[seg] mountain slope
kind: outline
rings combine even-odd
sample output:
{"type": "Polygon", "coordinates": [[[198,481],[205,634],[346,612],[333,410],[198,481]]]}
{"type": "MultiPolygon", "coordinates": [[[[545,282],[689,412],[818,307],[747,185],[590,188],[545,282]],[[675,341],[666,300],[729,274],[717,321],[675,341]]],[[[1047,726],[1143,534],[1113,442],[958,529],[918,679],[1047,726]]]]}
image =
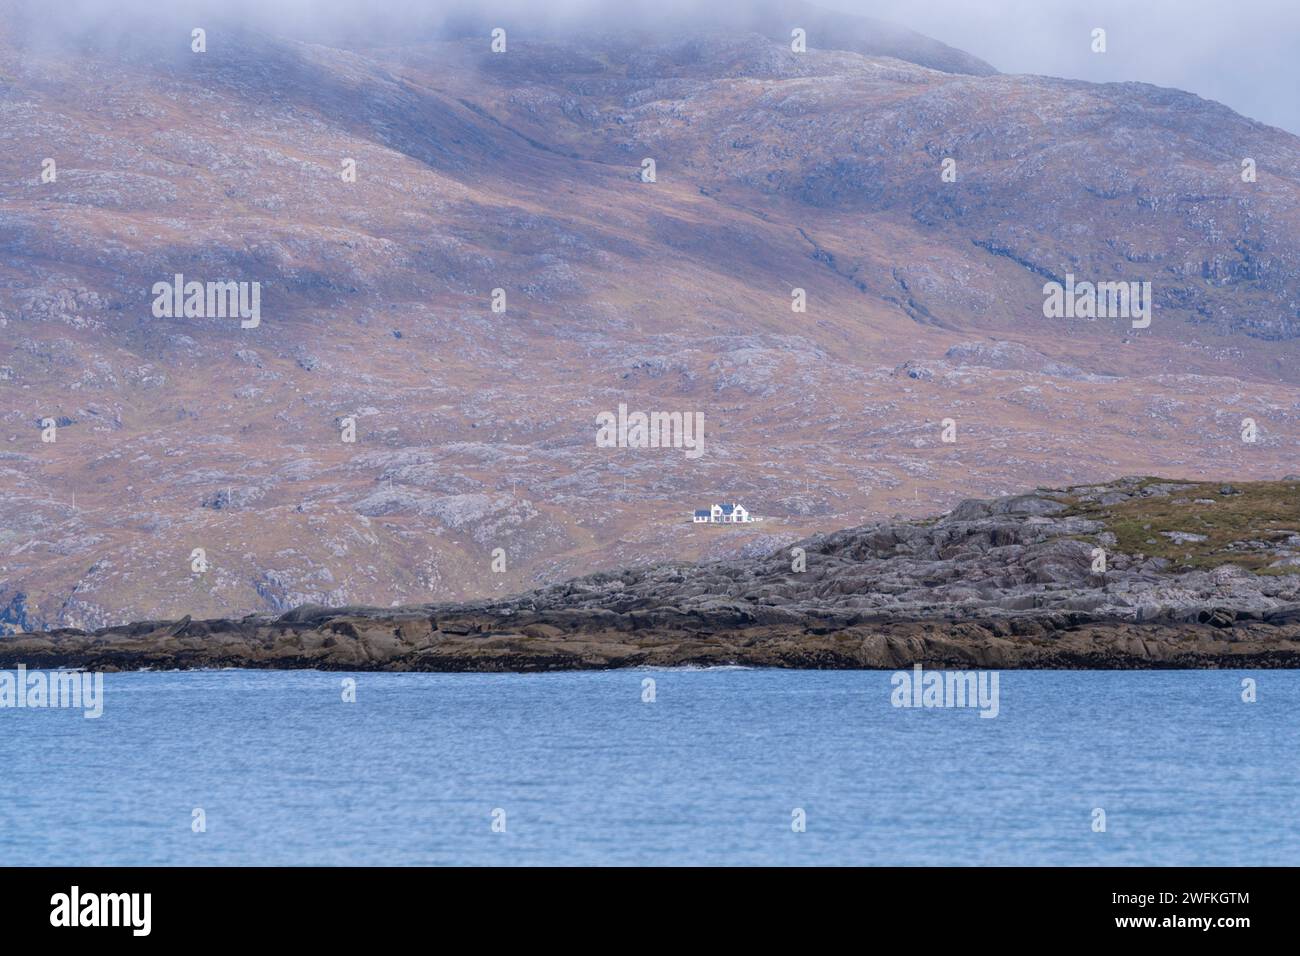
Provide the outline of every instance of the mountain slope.
{"type": "Polygon", "coordinates": [[[12,628],[93,627],[141,617],[230,616],[303,604],[406,604],[503,594],[603,568],[733,555],[894,513],[927,513],[966,498],[1028,485],[1099,481],[1124,472],[1271,478],[1296,469],[1299,140],[1187,94],[1145,86],[1005,76],[906,37],[884,47],[823,43],[809,26],[809,53],[792,54],[784,26],[572,33],[512,30],[507,54],[491,54],[485,32],[309,42],[211,24],[207,54],[189,53],[188,28],[57,45],[36,42],[8,20],[0,50],[0,620],[12,628]],[[1103,281],[1151,280],[1156,309],[1149,330],[1122,319],[1045,319],[1042,284],[1070,273],[1103,281]],[[261,283],[262,322],[153,317],[151,287],[175,276],[261,283]],[[596,415],[619,407],[703,413],[707,450],[597,448],[596,415]],[[693,527],[685,515],[714,500],[740,500],[768,521],[735,528],[693,527]],[[1258,182],[1241,182],[1241,158],[1256,160],[1258,182]],[[792,289],[806,289],[808,312],[791,312],[792,289]],[[41,441],[43,419],[60,422],[54,444],[41,441]],[[57,182],[40,181],[44,158],[57,160],[57,182]],[[640,180],[645,157],[656,159],[656,183],[640,180]],[[356,420],[356,443],[339,440],[345,418],[356,420]],[[956,159],[956,183],[939,178],[947,157],[956,159]],[[193,549],[204,549],[209,570],[192,571],[193,549]],[[493,289],[505,290],[506,312],[492,312],[493,289]],[[341,179],[344,159],[356,160],[356,182],[341,179]]]}

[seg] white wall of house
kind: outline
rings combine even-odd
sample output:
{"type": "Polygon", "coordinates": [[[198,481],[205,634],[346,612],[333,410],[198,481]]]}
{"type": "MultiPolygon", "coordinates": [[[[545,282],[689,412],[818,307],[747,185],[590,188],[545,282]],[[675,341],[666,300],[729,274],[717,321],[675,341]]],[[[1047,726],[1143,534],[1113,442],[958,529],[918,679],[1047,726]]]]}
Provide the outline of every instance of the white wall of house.
{"type": "Polygon", "coordinates": [[[699,516],[692,513],[692,519],[694,523],[748,523],[760,520],[752,515],[742,506],[737,503],[732,503],[732,510],[729,514],[725,513],[721,504],[712,505],[707,516],[699,516]]]}

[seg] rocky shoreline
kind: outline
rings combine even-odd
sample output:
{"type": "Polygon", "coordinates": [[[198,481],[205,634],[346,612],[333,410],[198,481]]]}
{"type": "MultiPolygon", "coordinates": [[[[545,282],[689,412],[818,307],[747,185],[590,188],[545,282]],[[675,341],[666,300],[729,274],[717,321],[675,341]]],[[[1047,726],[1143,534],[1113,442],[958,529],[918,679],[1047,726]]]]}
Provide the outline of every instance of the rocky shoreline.
{"type": "Polygon", "coordinates": [[[1300,668],[1300,480],[1288,480],[1228,485],[1127,478],[1113,483],[966,502],[936,520],[877,523],[809,539],[759,557],[690,565],[665,565],[592,575],[503,600],[397,608],[303,606],[280,616],[136,623],[88,632],[68,629],[0,638],[0,666],[81,667],[99,670],[219,668],[229,667],[366,671],[539,671],[647,666],[722,665],[834,669],[926,666],[964,668],[1300,668]]]}
{"type": "Polygon", "coordinates": [[[1209,624],[1143,624],[1038,620],[1028,617],[1003,626],[953,620],[864,622],[841,627],[829,623],[804,629],[773,625],[713,630],[703,620],[681,628],[643,628],[630,622],[567,621],[565,628],[547,614],[513,618],[472,617],[372,616],[344,612],[302,623],[258,619],[142,624],[87,633],[67,631],[18,636],[0,645],[0,665],[57,668],[74,666],[97,670],[261,668],[360,671],[541,671],[653,666],[746,666],[815,669],[895,669],[919,662],[931,667],[1021,669],[1300,668],[1300,620],[1286,625],[1255,621],[1225,629],[1209,624]]]}

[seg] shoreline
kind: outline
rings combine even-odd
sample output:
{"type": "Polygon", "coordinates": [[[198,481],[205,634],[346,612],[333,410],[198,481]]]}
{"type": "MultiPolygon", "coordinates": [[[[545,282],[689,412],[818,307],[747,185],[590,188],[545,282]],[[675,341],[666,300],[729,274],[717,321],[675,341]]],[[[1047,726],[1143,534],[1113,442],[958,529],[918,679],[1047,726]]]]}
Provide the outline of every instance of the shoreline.
{"type": "Polygon", "coordinates": [[[314,615],[300,610],[281,617],[140,623],[85,632],[69,630],[10,636],[0,641],[0,668],[16,666],[114,671],[223,669],[420,672],[538,672],[656,667],[719,666],[822,670],[894,670],[918,664],[944,669],[1055,670],[1208,669],[1300,669],[1300,622],[1270,623],[1256,619],[1225,623],[1082,620],[1046,614],[1007,618],[832,622],[827,621],[711,627],[706,620],[680,621],[675,627],[648,626],[633,615],[473,614],[439,615],[430,611],[316,608],[314,615]]]}
{"type": "Polygon", "coordinates": [[[286,612],[200,620],[142,621],[88,631],[70,628],[0,637],[0,667],[9,662],[106,670],[223,668],[438,672],[515,672],[724,665],[797,669],[899,669],[919,663],[936,669],[1074,669],[1300,668],[1300,481],[1195,484],[1132,475],[1113,482],[968,501],[933,519],[879,522],[812,538],[762,554],[695,564],[669,563],[586,575],[506,598],[391,607],[302,605],[286,612]]]}

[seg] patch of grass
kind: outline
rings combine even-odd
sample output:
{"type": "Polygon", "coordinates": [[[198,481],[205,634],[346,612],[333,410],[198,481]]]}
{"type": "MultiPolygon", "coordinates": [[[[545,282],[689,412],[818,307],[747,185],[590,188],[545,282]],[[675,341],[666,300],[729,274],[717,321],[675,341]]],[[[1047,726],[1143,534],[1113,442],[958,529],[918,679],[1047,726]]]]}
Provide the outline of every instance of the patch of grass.
{"type": "MultiPolygon", "coordinates": [[[[1099,521],[1117,538],[1116,551],[1165,558],[1175,570],[1208,569],[1229,563],[1262,574],[1300,573],[1300,567],[1271,568],[1288,537],[1300,534],[1300,481],[1230,482],[1239,494],[1220,494],[1222,482],[1192,482],[1166,496],[1136,497],[1110,506],[1080,500],[1076,494],[1057,499],[1070,506],[1070,512],[1099,521]],[[1204,536],[1206,540],[1178,542],[1161,532],[1181,532],[1204,536]]],[[[1160,478],[1145,479],[1138,488],[1168,481],[1160,478]]]]}

